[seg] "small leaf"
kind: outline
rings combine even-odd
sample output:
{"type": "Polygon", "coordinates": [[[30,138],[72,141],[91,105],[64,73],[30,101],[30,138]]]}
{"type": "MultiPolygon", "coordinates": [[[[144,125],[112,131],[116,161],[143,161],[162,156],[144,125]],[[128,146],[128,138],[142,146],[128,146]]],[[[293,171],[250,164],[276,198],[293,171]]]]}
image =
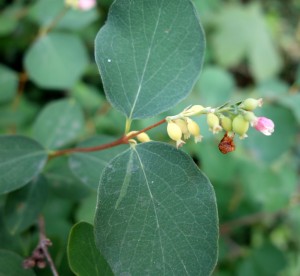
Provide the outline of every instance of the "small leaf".
{"type": "Polygon", "coordinates": [[[13,98],[16,93],[18,85],[18,75],[12,70],[0,64],[0,80],[1,86],[0,99],[0,103],[4,103],[9,101],[13,99],[13,98]]]}
{"type": "Polygon", "coordinates": [[[98,192],[98,199],[95,220],[95,227],[96,245],[108,262],[116,275],[173,275],[175,270],[177,275],[210,275],[216,263],[218,234],[216,201],[213,189],[209,181],[196,166],[190,157],[184,153],[169,145],[157,142],[149,142],[135,146],[121,154],[111,161],[104,170],[101,179],[98,192]]]}
{"type": "Polygon", "coordinates": [[[31,80],[32,80],[38,85],[43,88],[62,89],[66,89],[71,88],[84,72],[85,69],[88,63],[88,58],[86,49],[81,40],[76,35],[64,33],[55,33],[53,32],[43,36],[34,42],[25,55],[24,63],[27,72],[31,80]]]}
{"type": "Polygon", "coordinates": [[[76,275],[83,276],[87,276],[94,275],[92,276],[103,275],[113,275],[111,269],[96,247],[94,239],[93,225],[83,222],[81,222],[75,225],[74,225],[70,232],[68,244],[68,257],[70,266],[72,270],[76,275]]]}
{"type": "Polygon", "coordinates": [[[4,250],[0,250],[0,275],[19,276],[19,275],[26,276],[33,276],[36,274],[30,269],[24,269],[22,265],[23,259],[18,255],[13,252],[4,250]]]}
{"type": "Polygon", "coordinates": [[[56,158],[50,161],[45,169],[45,175],[48,181],[53,192],[63,198],[70,200],[80,200],[86,197],[90,194],[91,190],[75,177],[71,171],[68,164],[68,158],[64,156],[59,158],[56,158]]]}
{"type": "MultiPolygon", "coordinates": [[[[69,164],[72,171],[83,183],[94,189],[98,188],[100,178],[102,171],[109,161],[126,148],[126,146],[119,146],[102,151],[86,152],[77,152],[72,154],[70,158],[69,164]]],[[[101,135],[103,136],[98,136],[92,137],[78,144],[78,147],[91,147],[99,145],[113,141],[115,138],[107,136],[101,135]]]]}
{"type": "Polygon", "coordinates": [[[42,144],[49,149],[56,149],[63,146],[72,141],[83,131],[84,124],[84,120],[83,113],[79,105],[73,100],[66,99],[53,102],[47,105],[41,112],[38,117],[33,126],[33,136],[42,144]]]}
{"type": "Polygon", "coordinates": [[[5,224],[9,231],[13,235],[18,234],[25,230],[34,223],[41,211],[43,207],[46,202],[47,196],[47,183],[44,177],[40,176],[23,188],[13,192],[9,194],[6,200],[4,217],[5,215],[5,224]]]}
{"type": "Polygon", "coordinates": [[[11,191],[15,190],[25,185],[37,175],[39,174],[47,160],[47,153],[38,142],[23,136],[17,136],[7,135],[5,136],[0,136],[0,173],[1,177],[0,188],[0,194],[7,193],[11,191]]]}
{"type": "Polygon", "coordinates": [[[107,98],[112,104],[116,108],[131,119],[144,118],[149,117],[170,109],[188,95],[192,88],[201,69],[203,61],[205,43],[204,34],[193,6],[189,0],[140,1],[118,0],[112,5],[106,24],[99,32],[96,38],[95,51],[96,61],[101,74],[107,98]]]}

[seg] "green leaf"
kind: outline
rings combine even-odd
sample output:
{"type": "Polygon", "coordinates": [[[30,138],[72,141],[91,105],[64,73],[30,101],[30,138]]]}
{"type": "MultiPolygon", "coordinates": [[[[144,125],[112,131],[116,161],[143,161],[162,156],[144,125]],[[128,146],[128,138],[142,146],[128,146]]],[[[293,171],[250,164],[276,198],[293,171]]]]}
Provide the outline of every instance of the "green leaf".
{"type": "Polygon", "coordinates": [[[101,74],[107,98],[114,107],[131,119],[144,118],[152,116],[167,110],[174,106],[189,94],[200,72],[203,60],[205,43],[204,34],[193,6],[189,0],[140,1],[118,0],[111,7],[107,22],[96,37],[95,51],[96,61],[101,74]]]}
{"type": "Polygon", "coordinates": [[[111,269],[105,260],[96,247],[95,243],[94,238],[93,226],[85,222],[80,222],[72,227],[69,237],[68,246],[68,257],[70,266],[72,270],[75,274],[80,276],[101,275],[113,275],[111,269]]]}
{"type": "Polygon", "coordinates": [[[79,200],[89,195],[92,190],[84,185],[74,176],[69,167],[68,162],[68,158],[64,156],[62,157],[53,159],[49,163],[45,170],[45,175],[48,181],[53,192],[63,198],[70,200],[79,200]]]}
{"type": "Polygon", "coordinates": [[[44,177],[40,176],[30,183],[21,189],[20,189],[9,194],[6,200],[4,217],[5,215],[5,223],[10,233],[14,235],[22,232],[32,225],[35,221],[40,213],[43,207],[46,202],[47,196],[47,183],[44,177]]]}
{"type": "Polygon", "coordinates": [[[7,193],[11,191],[15,190],[25,185],[37,175],[39,174],[47,160],[47,154],[46,152],[39,143],[33,140],[26,137],[20,136],[4,135],[6,136],[0,136],[0,173],[1,177],[0,188],[0,194],[7,193]]]}
{"type": "Polygon", "coordinates": [[[68,89],[73,87],[73,86],[79,79],[84,72],[88,63],[88,58],[86,49],[81,40],[76,35],[64,33],[57,33],[53,32],[43,36],[34,42],[25,55],[24,64],[27,72],[31,80],[33,81],[42,88],[63,89],[68,89]]]}
{"type": "Polygon", "coordinates": [[[0,22],[0,36],[3,36],[8,35],[14,31],[17,26],[18,22],[17,18],[17,14],[19,11],[19,7],[20,9],[19,3],[13,3],[13,5],[8,6],[8,7],[1,11],[0,22]]]}
{"type": "Polygon", "coordinates": [[[0,275],[6,276],[21,276],[19,275],[26,276],[33,276],[36,274],[30,269],[24,269],[22,265],[23,260],[22,257],[10,251],[2,250],[0,250],[0,275]]]}
{"type": "Polygon", "coordinates": [[[290,110],[284,107],[280,106],[271,106],[266,104],[263,109],[257,110],[256,115],[259,116],[264,116],[270,118],[274,121],[275,127],[274,133],[270,136],[266,136],[252,128],[249,129],[248,135],[250,139],[245,139],[242,144],[248,148],[251,155],[255,157],[268,163],[276,160],[285,153],[291,150],[291,148],[296,144],[295,137],[297,130],[298,126],[294,116],[290,110]]]}
{"type": "Polygon", "coordinates": [[[176,275],[210,275],[215,265],[217,257],[218,223],[214,191],[209,181],[196,166],[190,157],[181,151],[167,144],[156,142],[149,142],[134,146],[111,161],[104,170],[101,179],[98,192],[98,200],[95,219],[95,227],[96,245],[110,265],[116,275],[173,275],[176,271],[176,275]]]}
{"type": "Polygon", "coordinates": [[[297,94],[285,95],[279,98],[279,102],[283,105],[291,109],[294,114],[294,115],[297,120],[298,124],[300,124],[300,108],[299,110],[300,102],[300,95],[299,93],[297,94]]]}
{"type": "Polygon", "coordinates": [[[33,136],[42,144],[49,149],[56,149],[61,147],[72,141],[76,138],[83,132],[84,124],[84,120],[83,113],[79,105],[73,100],[67,99],[52,102],[45,107],[41,112],[38,117],[33,126],[33,136]]]}
{"type": "MultiPolygon", "coordinates": [[[[40,25],[45,27],[50,24],[54,19],[59,14],[65,9],[65,5],[64,1],[60,0],[51,0],[51,3],[47,0],[40,0],[35,2],[35,3],[31,8],[29,12],[29,16],[36,22],[40,25]]],[[[88,11],[84,11],[72,9],[68,9],[64,15],[54,28],[59,29],[78,30],[88,26],[91,23],[97,19],[98,17],[97,9],[92,9],[88,11]]]]}
{"type": "Polygon", "coordinates": [[[212,40],[216,58],[221,65],[228,67],[238,66],[246,58],[249,62],[249,66],[252,74],[257,81],[261,81],[266,80],[276,75],[282,67],[282,61],[275,43],[270,34],[271,33],[265,21],[260,5],[256,3],[253,3],[248,5],[230,4],[225,6],[217,16],[216,23],[216,31],[212,40]]]}
{"type": "Polygon", "coordinates": [[[104,96],[100,93],[99,89],[89,85],[87,85],[84,83],[79,83],[70,91],[71,95],[83,108],[84,109],[91,112],[94,112],[98,110],[102,107],[104,103],[106,103],[104,96]]]}
{"type": "Polygon", "coordinates": [[[96,204],[97,200],[97,194],[98,193],[94,192],[88,197],[87,197],[81,201],[79,206],[76,212],[76,221],[83,221],[87,222],[91,224],[94,224],[94,220],[96,204]]]}
{"type": "MultiPolygon", "coordinates": [[[[98,188],[100,178],[102,171],[111,159],[124,150],[128,146],[121,146],[108,149],[104,151],[84,152],[77,152],[72,154],[70,158],[70,167],[73,173],[85,184],[94,189],[98,188]]],[[[102,135],[92,137],[80,143],[77,147],[82,148],[87,147],[91,147],[99,145],[113,141],[115,138],[107,136],[102,135]]]]}
{"type": "Polygon", "coordinates": [[[18,85],[18,75],[12,70],[0,64],[0,80],[1,86],[0,99],[0,103],[4,103],[9,101],[13,99],[13,98],[16,93],[18,85]]]}

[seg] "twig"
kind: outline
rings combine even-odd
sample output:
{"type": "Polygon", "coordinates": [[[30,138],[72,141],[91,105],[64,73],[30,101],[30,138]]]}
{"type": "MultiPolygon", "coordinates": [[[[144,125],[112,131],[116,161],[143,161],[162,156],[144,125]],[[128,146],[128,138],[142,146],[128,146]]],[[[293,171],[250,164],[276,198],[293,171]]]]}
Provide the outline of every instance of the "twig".
{"type": "Polygon", "coordinates": [[[75,148],[59,150],[49,154],[49,159],[51,159],[59,156],[76,152],[90,152],[99,151],[111,148],[120,145],[124,144],[128,144],[130,139],[131,139],[143,132],[145,132],[162,124],[166,122],[166,121],[167,120],[163,119],[156,123],[145,128],[141,130],[131,134],[127,136],[126,135],[116,140],[109,143],[103,144],[98,146],[83,148],[75,148]]]}
{"type": "Polygon", "coordinates": [[[39,242],[32,254],[32,255],[23,261],[23,267],[26,269],[32,268],[36,266],[41,269],[46,267],[46,263],[45,259],[46,259],[54,276],[59,276],[53,261],[50,254],[49,255],[48,247],[52,245],[52,243],[46,236],[45,228],[45,224],[43,216],[40,216],[38,220],[39,234],[39,242]]]}
{"type": "Polygon", "coordinates": [[[54,276],[58,276],[59,275],[57,271],[51,256],[48,251],[48,246],[52,244],[50,240],[46,237],[45,226],[44,216],[40,216],[38,221],[39,227],[39,235],[40,239],[39,244],[48,262],[52,272],[54,276]]]}

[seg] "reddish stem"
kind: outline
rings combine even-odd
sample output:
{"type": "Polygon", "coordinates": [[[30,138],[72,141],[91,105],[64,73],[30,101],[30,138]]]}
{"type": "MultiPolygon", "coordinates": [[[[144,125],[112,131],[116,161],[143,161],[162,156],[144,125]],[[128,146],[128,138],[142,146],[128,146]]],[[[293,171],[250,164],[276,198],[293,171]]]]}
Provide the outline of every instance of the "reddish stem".
{"type": "Polygon", "coordinates": [[[92,147],[80,148],[75,148],[59,150],[49,155],[50,159],[55,157],[76,152],[88,152],[99,151],[111,148],[120,145],[124,144],[128,144],[130,139],[131,139],[143,132],[145,132],[162,124],[167,120],[163,119],[156,123],[145,128],[137,132],[131,134],[127,136],[123,136],[120,138],[114,141],[97,146],[92,147]]]}

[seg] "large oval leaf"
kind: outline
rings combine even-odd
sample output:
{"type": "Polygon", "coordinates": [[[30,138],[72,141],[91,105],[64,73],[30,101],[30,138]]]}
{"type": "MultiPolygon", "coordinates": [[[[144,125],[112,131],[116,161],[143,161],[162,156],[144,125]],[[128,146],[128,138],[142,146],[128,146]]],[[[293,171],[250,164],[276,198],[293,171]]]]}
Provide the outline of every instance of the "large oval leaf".
{"type": "Polygon", "coordinates": [[[33,126],[33,136],[42,144],[49,149],[56,149],[70,142],[76,138],[83,130],[84,126],[84,118],[83,113],[79,105],[73,100],[67,99],[52,102],[45,107],[41,112],[35,122],[33,126]]]}
{"type": "Polygon", "coordinates": [[[157,142],[150,142],[135,146],[119,155],[109,163],[103,172],[99,187],[95,223],[96,244],[116,275],[209,275],[215,266],[217,255],[217,244],[218,234],[216,201],[213,189],[209,181],[196,166],[190,157],[184,153],[169,145],[157,142]]]}
{"type": "Polygon", "coordinates": [[[0,104],[5,103],[13,99],[13,98],[16,93],[18,85],[18,77],[17,73],[12,70],[1,64],[0,65],[0,81],[1,85],[0,100],[0,104]]]}
{"type": "Polygon", "coordinates": [[[162,112],[170,108],[186,97],[192,88],[201,69],[203,58],[205,43],[203,31],[200,25],[193,6],[189,0],[151,0],[145,1],[117,0],[111,7],[107,22],[97,35],[95,49],[96,61],[101,74],[107,98],[113,106],[122,112],[130,119],[145,118],[162,112]]]}
{"type": "Polygon", "coordinates": [[[5,136],[1,136],[0,139],[0,194],[7,193],[11,191],[15,190],[25,185],[37,175],[39,174],[45,163],[47,159],[47,154],[40,144],[33,140],[26,137],[20,136],[16,136],[9,135],[5,136]]]}
{"type": "Polygon", "coordinates": [[[92,225],[85,222],[80,222],[72,227],[69,237],[68,246],[68,256],[70,267],[75,274],[81,276],[113,275],[111,269],[96,247],[94,239],[94,230],[92,225]]]}

